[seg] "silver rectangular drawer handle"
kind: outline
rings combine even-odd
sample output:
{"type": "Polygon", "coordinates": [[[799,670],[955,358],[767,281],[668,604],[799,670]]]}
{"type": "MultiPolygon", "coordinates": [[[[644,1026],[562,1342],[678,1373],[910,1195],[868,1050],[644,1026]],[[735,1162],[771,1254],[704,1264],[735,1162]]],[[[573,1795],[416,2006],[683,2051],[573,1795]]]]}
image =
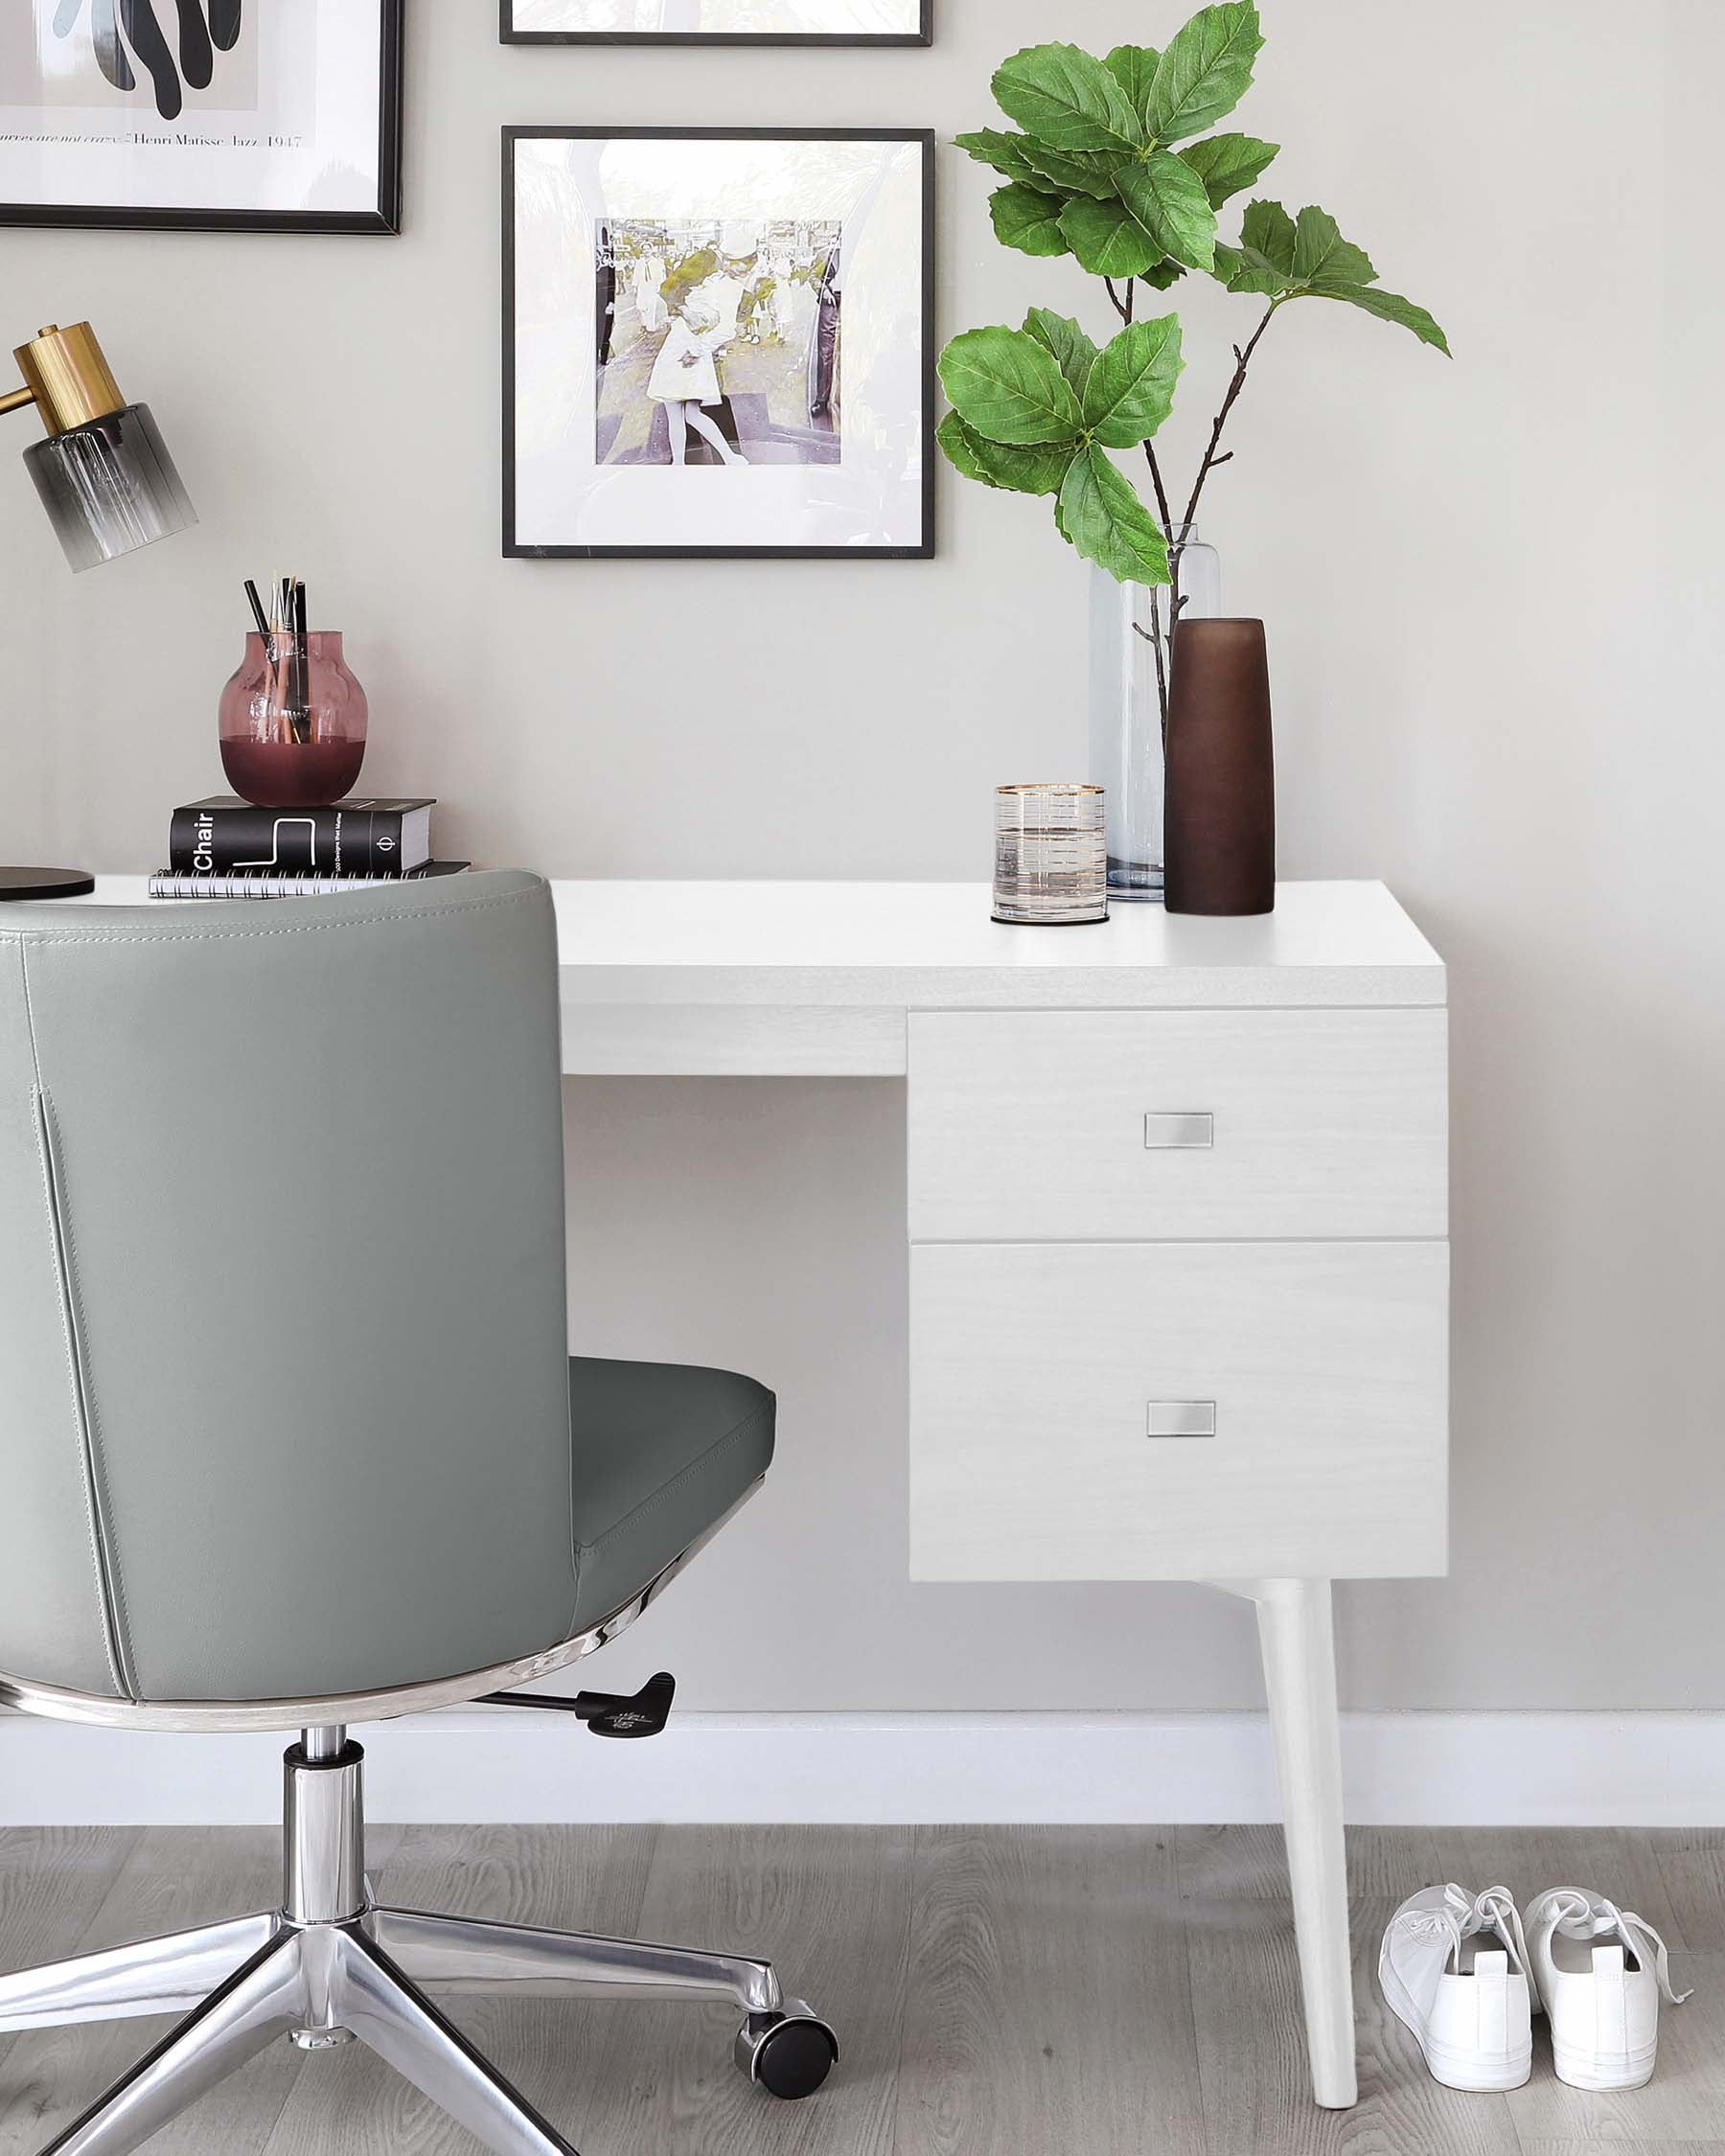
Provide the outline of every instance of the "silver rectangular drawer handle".
{"type": "Polygon", "coordinates": [[[1147,1434],[1152,1438],[1208,1438],[1216,1435],[1216,1404],[1212,1401],[1150,1401],[1147,1411],[1147,1434]]]}
{"type": "Polygon", "coordinates": [[[1145,1134],[1144,1140],[1147,1149],[1210,1149],[1214,1144],[1213,1114],[1207,1112],[1149,1112],[1144,1117],[1145,1134]]]}

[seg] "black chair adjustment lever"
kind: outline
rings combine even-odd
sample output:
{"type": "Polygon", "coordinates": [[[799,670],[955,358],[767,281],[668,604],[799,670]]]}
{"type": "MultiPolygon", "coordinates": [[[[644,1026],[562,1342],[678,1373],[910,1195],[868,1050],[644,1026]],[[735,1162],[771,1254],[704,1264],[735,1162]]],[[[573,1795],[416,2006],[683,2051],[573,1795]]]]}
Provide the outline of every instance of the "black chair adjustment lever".
{"type": "Polygon", "coordinates": [[[649,1679],[636,1695],[628,1696],[584,1691],[574,1697],[530,1692],[500,1692],[481,1695],[478,1704],[574,1713],[597,1736],[618,1739],[648,1738],[661,1733],[667,1725],[675,1695],[676,1680],[669,1672],[661,1672],[649,1679]]]}

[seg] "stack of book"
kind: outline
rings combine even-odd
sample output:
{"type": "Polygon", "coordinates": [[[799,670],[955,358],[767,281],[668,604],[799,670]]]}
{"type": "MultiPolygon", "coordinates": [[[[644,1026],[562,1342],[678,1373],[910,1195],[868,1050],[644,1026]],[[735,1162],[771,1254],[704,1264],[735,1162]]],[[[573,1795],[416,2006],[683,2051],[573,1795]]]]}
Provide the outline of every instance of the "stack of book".
{"type": "Polygon", "coordinates": [[[296,809],[259,807],[224,794],[177,808],[171,821],[169,867],[150,878],[152,898],[263,898],[323,894],[458,873],[470,864],[431,859],[430,798],[353,797],[326,807],[296,809]]]}

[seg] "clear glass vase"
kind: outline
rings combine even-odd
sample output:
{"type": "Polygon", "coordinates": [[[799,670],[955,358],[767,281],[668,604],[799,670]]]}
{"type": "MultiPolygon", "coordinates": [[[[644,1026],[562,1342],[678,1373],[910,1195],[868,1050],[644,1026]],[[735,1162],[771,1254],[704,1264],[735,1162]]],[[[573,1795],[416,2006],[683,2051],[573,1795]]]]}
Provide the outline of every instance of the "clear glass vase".
{"type": "Polygon", "coordinates": [[[1109,897],[1116,902],[1162,902],[1163,893],[1164,751],[1172,630],[1177,620],[1218,616],[1221,611],[1220,556],[1188,526],[1170,544],[1171,586],[1121,585],[1102,569],[1092,569],[1091,594],[1090,776],[1105,790],[1109,897]]]}

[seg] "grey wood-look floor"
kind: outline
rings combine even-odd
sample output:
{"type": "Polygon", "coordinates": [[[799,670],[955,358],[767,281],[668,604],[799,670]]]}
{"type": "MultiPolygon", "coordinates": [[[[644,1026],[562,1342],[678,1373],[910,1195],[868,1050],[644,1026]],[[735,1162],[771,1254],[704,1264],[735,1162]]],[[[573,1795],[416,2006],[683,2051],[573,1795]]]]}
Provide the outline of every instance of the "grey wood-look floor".
{"type": "MultiPolygon", "coordinates": [[[[1279,1831],[1267,1828],[380,1828],[371,1830],[371,1869],[381,1894],[399,1903],[766,1952],[841,2030],[845,2062],[819,2097],[787,2107],[754,2094],[729,2065],[730,2014],[663,2004],[452,2001],[453,2016],[587,2156],[1725,2156],[1725,1833],[1361,1830],[1350,1834],[1362,2100],[1351,2114],[1320,2113],[1309,2103],[1279,1831]],[[1375,1992],[1375,1946],[1389,1912],[1414,1887],[1445,1878],[1507,1885],[1523,1899],[1550,1884],[1594,1885],[1664,1931],[1690,2005],[1666,2013],[1657,2079],[1631,2097],[1587,2097],[1557,2083],[1538,2036],[1532,2083],[1506,2097],[1465,2097],[1437,2088],[1375,1992]]],[[[277,1836],[266,1830],[41,1829],[0,1832],[0,1966],[11,1967],[268,1904],[277,1889],[277,1836]]],[[[257,2060],[150,2145],[163,2156],[436,2156],[477,2147],[360,2049],[306,2057],[285,2043],[257,2060]]],[[[139,2022],[0,2038],[0,2156],[32,2156],[153,2040],[160,2024],[139,2022]]]]}

